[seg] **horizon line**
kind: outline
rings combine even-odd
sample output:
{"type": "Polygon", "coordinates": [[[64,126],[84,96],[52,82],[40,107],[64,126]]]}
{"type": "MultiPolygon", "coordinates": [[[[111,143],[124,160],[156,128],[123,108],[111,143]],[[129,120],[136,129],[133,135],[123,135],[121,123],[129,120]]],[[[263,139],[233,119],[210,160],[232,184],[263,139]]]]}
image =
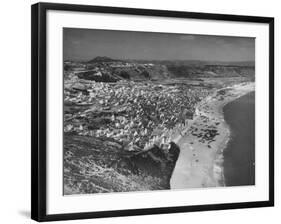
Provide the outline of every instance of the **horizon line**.
{"type": "Polygon", "coordinates": [[[240,60],[242,61],[236,60],[232,61],[226,60],[211,60],[193,59],[145,59],[137,58],[139,59],[133,58],[134,59],[122,58],[114,58],[106,56],[97,56],[90,59],[78,60],[80,59],[65,59],[62,61],[67,61],[84,62],[88,62],[95,59],[96,58],[106,58],[118,61],[118,60],[123,61],[130,61],[134,60],[143,61],[192,61],[209,62],[233,62],[255,62],[255,60],[240,60]]]}

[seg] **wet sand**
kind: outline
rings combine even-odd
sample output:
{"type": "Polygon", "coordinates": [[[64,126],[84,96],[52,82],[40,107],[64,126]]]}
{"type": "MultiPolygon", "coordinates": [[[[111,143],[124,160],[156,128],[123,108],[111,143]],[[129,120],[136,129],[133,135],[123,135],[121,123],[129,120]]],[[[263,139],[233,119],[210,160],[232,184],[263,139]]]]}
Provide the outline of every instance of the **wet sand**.
{"type": "Polygon", "coordinates": [[[223,151],[227,145],[230,135],[230,129],[224,120],[223,111],[223,107],[228,103],[254,90],[254,83],[243,83],[219,90],[214,94],[205,99],[197,106],[196,113],[193,119],[189,122],[187,127],[180,136],[174,139],[174,141],[180,148],[180,154],[173,172],[170,182],[171,189],[199,188],[204,187],[213,187],[224,186],[225,184],[223,172],[223,151]]]}

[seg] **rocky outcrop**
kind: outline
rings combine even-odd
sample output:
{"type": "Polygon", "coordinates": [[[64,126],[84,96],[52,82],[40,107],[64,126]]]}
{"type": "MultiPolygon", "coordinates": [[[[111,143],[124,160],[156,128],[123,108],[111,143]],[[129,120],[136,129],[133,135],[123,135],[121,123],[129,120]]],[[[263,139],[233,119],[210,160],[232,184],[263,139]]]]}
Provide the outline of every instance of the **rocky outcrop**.
{"type": "Polygon", "coordinates": [[[170,189],[169,181],[177,159],[179,154],[179,149],[175,143],[171,143],[170,149],[166,151],[156,146],[149,150],[145,151],[126,151],[121,143],[109,138],[104,139],[85,136],[81,136],[68,133],[64,135],[64,194],[74,194],[112,192],[138,191],[153,190],[170,189]]]}

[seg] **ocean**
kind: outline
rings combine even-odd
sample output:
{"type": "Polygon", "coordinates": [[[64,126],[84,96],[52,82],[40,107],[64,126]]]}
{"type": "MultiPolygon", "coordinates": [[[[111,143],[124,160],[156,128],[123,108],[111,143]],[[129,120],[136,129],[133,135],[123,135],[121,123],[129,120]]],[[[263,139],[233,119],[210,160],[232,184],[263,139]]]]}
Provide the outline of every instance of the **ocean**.
{"type": "Polygon", "coordinates": [[[225,121],[229,126],[231,130],[231,138],[226,148],[223,153],[224,155],[224,163],[223,161],[225,184],[227,186],[232,186],[255,185],[255,92],[251,92],[226,105],[223,109],[225,121]]]}

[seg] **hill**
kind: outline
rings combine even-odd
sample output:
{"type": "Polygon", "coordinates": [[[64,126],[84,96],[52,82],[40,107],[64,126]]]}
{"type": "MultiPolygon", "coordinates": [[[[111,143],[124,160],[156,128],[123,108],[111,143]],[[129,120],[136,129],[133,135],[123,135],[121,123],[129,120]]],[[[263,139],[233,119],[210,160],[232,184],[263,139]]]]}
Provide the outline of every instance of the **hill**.
{"type": "Polygon", "coordinates": [[[109,57],[103,56],[98,56],[87,62],[88,63],[95,63],[108,62],[112,62],[121,61],[119,60],[113,59],[109,57]]]}
{"type": "Polygon", "coordinates": [[[160,81],[168,79],[179,78],[193,78],[234,77],[241,77],[254,79],[255,71],[255,63],[251,61],[239,62],[226,62],[210,61],[188,60],[127,60],[113,59],[109,57],[102,56],[98,56],[87,62],[81,63],[75,63],[65,62],[64,69],[65,67],[65,72],[70,72],[74,71],[77,76],[81,79],[92,80],[99,82],[115,82],[121,80],[141,81],[150,80],[156,80],[160,81]]]}

